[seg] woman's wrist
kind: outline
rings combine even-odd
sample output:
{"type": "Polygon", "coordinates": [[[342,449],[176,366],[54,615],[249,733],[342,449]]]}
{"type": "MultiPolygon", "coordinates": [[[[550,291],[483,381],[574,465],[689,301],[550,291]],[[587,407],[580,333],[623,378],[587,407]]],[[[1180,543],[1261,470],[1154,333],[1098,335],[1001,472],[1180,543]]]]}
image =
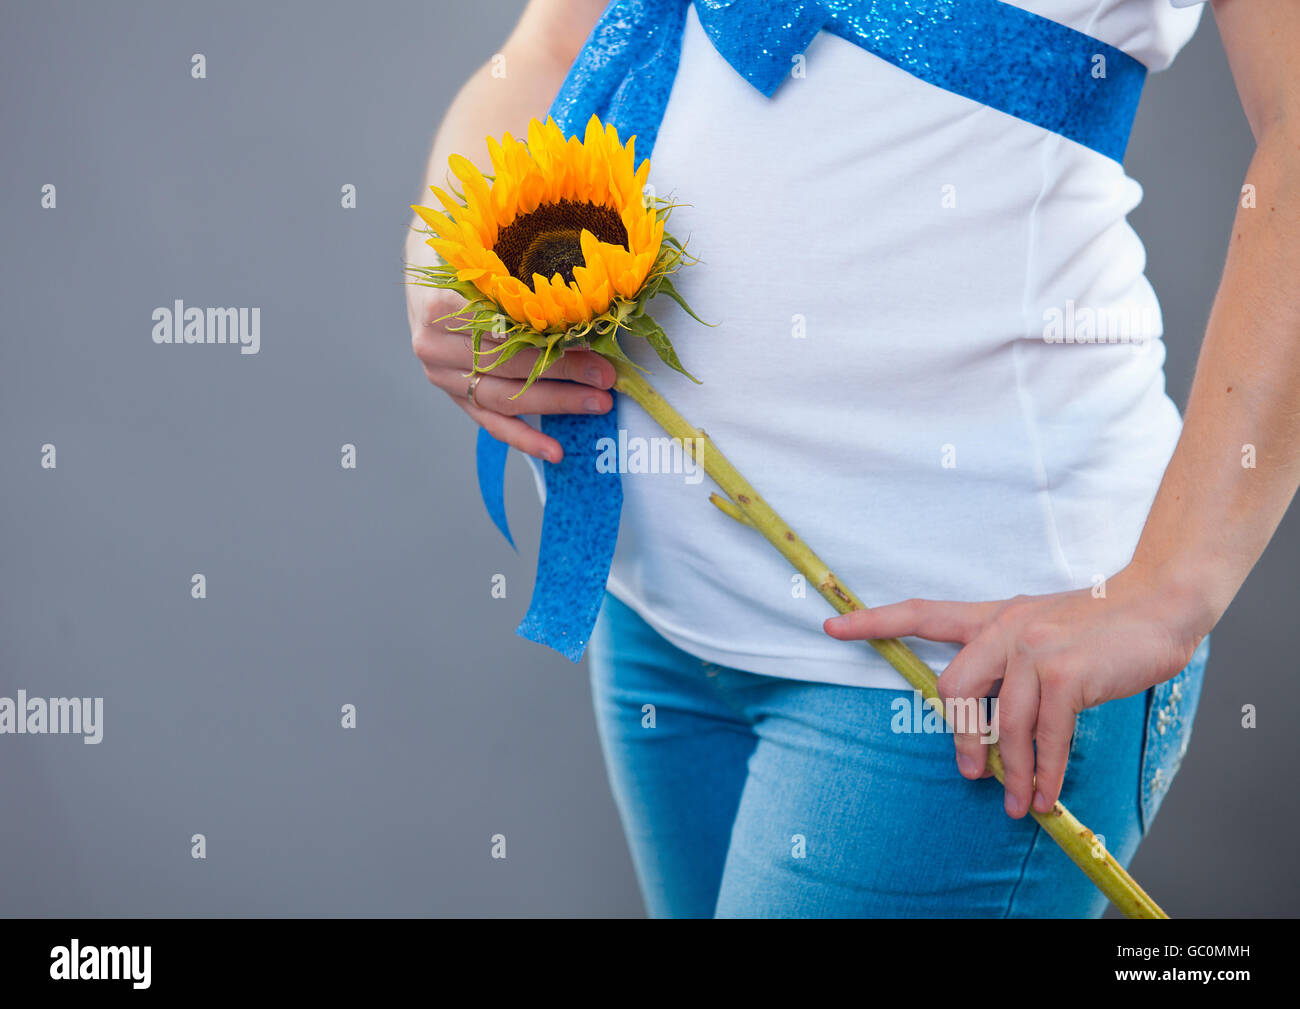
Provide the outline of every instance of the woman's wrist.
{"type": "Polygon", "coordinates": [[[1134,595],[1154,603],[1173,641],[1188,658],[1200,642],[1215,626],[1235,592],[1236,586],[1227,587],[1228,580],[1223,571],[1201,557],[1193,557],[1185,554],[1158,561],[1137,556],[1116,576],[1133,589],[1134,595]]]}

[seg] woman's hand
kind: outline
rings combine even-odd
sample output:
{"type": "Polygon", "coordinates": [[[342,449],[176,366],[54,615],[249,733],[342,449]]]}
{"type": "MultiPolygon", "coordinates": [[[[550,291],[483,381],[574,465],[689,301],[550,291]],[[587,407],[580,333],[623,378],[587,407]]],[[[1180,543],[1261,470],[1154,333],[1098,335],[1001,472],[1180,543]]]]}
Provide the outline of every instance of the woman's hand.
{"type": "MultiPolygon", "coordinates": [[[[514,400],[535,360],[536,351],[525,351],[478,381],[472,404],[468,397],[472,355],[468,335],[448,331],[446,322],[437,322],[464,303],[451,292],[407,284],[407,305],[413,348],[425,368],[426,376],[490,434],[530,455],[557,463],[563,455],[559,443],[518,418],[520,414],[605,413],[613,406],[609,390],[615,381],[613,367],[590,351],[567,351],[528,392],[514,400]]],[[[546,97],[556,93],[605,6],[607,0],[530,0],[509,38],[467,81],[449,107],[438,129],[425,172],[425,183],[447,187],[446,172],[449,154],[460,153],[472,159],[485,153],[484,136],[525,135],[530,118],[546,118],[546,97]]],[[[425,225],[414,217],[403,258],[410,265],[431,265],[437,260],[419,230],[425,225]]],[[[419,202],[427,202],[428,188],[421,188],[419,202]]]]}
{"type": "Polygon", "coordinates": [[[540,459],[558,463],[563,454],[558,442],[517,417],[521,414],[605,413],[613,406],[609,390],[615,381],[613,366],[592,351],[568,350],[527,392],[515,399],[539,352],[526,350],[479,380],[472,404],[467,396],[473,359],[469,334],[449,331],[455,320],[438,321],[465,303],[455,292],[412,285],[407,285],[407,305],[414,352],[424,366],[427,380],[448,394],[458,406],[496,438],[540,459]]]}
{"type": "MultiPolygon", "coordinates": [[[[839,639],[874,639],[910,636],[965,645],[938,680],[940,696],[963,701],[997,695],[995,731],[1005,770],[1005,809],[1014,819],[1025,816],[1031,801],[1038,812],[1049,812],[1060,793],[1076,717],[1083,709],[1136,694],[1181,672],[1209,628],[1205,607],[1197,595],[1130,566],[1104,583],[1104,596],[1090,589],[982,603],[945,602],[914,599],[826,620],[826,632],[839,639]]],[[[987,777],[987,745],[976,732],[954,734],[958,767],[966,778],[987,777]]]]}

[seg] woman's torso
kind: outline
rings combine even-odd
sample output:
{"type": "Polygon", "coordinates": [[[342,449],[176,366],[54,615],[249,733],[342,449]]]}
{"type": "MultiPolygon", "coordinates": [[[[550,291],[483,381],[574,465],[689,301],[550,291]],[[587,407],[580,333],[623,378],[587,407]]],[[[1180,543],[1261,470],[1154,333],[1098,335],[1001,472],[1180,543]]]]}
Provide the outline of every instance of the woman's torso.
{"type": "MultiPolygon", "coordinates": [[[[710,329],[659,303],[654,307],[699,386],[665,371],[643,347],[634,349],[667,397],[713,440],[868,606],[913,597],[983,599],[1087,587],[1126,564],[1179,431],[1179,413],[1164,392],[1161,323],[1140,240],[1124,220],[1142,193],[1118,163],[1055,134],[934,87],[823,31],[808,48],[804,70],[765,99],[714,52],[691,10],[678,74],[653,154],[651,183],[680,203],[669,226],[702,261],[682,272],[676,284],[710,329]]],[[[626,503],[609,588],[675,645],[707,659],[757,673],[892,688],[903,682],[871,649],[831,640],[820,629],[828,608],[759,537],[709,506],[707,486],[685,474],[628,473],[622,478],[626,503]]],[[[1194,29],[1200,10],[1177,11],[1165,0],[1018,4],[1122,48],[1155,70],[1166,66],[1194,29]]],[[[623,398],[618,419],[630,439],[662,436],[638,408],[623,398]]],[[[939,669],[955,654],[954,645],[921,645],[920,654],[939,669]]]]}

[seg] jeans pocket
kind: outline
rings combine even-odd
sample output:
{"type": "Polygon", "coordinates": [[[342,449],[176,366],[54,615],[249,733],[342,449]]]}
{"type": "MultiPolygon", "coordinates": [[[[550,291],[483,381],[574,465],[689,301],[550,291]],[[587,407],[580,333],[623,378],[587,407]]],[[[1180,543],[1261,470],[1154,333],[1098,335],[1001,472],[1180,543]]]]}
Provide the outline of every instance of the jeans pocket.
{"type": "Polygon", "coordinates": [[[1144,837],[1162,803],[1187,751],[1210,649],[1210,639],[1208,635],[1200,643],[1186,667],[1171,679],[1149,689],[1140,778],[1140,809],[1142,830],[1144,837]]]}
{"type": "Polygon", "coordinates": [[[1093,747],[1101,731],[1103,720],[1103,712],[1101,707],[1086,708],[1077,714],[1067,758],[1067,775],[1069,772],[1068,768],[1077,768],[1084,760],[1093,747]]]}

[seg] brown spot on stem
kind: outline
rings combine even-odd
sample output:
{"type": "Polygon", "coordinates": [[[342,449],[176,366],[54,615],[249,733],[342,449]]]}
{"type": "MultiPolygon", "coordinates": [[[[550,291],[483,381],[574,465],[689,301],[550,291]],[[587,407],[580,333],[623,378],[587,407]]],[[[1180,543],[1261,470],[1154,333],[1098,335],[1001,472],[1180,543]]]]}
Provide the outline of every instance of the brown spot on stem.
{"type": "Polygon", "coordinates": [[[793,542],[796,538],[792,531],[787,530],[785,533],[785,537],[787,541],[793,542]]]}
{"type": "Polygon", "coordinates": [[[829,591],[841,600],[847,603],[851,603],[849,597],[838,584],[833,574],[829,574],[820,587],[824,591],[829,591]]]}
{"type": "Polygon", "coordinates": [[[741,494],[737,496],[737,500],[740,504],[747,505],[751,503],[750,498],[745,495],[741,494]]]}

